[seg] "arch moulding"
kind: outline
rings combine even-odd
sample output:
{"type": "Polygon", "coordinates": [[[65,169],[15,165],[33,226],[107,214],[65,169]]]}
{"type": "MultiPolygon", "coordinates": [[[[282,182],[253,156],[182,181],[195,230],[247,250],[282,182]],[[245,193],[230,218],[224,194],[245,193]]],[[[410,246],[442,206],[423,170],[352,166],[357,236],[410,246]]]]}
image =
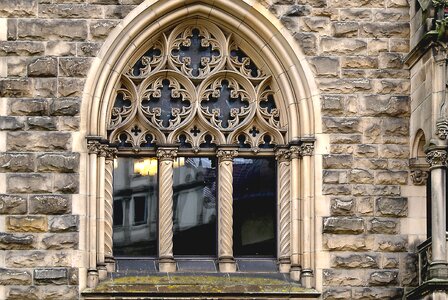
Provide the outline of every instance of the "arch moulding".
{"type": "MultiPolygon", "coordinates": [[[[278,105],[287,117],[288,129],[287,143],[303,148],[299,159],[291,160],[291,275],[294,279],[299,280],[307,287],[312,287],[316,284],[313,275],[315,271],[315,227],[314,209],[315,187],[315,159],[308,150],[312,150],[316,133],[321,132],[319,94],[311,71],[303,53],[290,33],[272,13],[256,0],[224,0],[206,1],[202,0],[168,1],[147,0],[130,13],[110,34],[92,64],[84,89],[81,108],[82,128],[79,138],[92,137],[98,140],[106,140],[108,119],[113,106],[115,89],[123,71],[128,65],[129,61],[153,35],[182,20],[196,18],[209,19],[232,32],[236,32],[252,50],[265,59],[282,100],[278,105]]],[[[104,275],[105,269],[104,250],[104,239],[111,238],[104,221],[107,217],[107,202],[103,199],[110,197],[111,175],[106,166],[110,164],[110,154],[100,148],[93,149],[83,142],[81,147],[81,194],[85,199],[85,218],[82,224],[80,240],[81,250],[85,255],[85,266],[80,273],[85,275],[80,288],[87,286],[93,287],[104,275]]]]}

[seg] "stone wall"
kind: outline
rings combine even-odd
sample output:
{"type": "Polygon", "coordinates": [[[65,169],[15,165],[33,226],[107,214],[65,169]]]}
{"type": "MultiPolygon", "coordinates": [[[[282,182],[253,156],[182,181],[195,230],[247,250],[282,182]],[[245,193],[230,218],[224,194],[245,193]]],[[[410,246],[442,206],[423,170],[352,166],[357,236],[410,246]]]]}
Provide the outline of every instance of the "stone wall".
{"type": "MultiPolygon", "coordinates": [[[[320,190],[316,192],[316,223],[318,235],[316,239],[316,284],[323,292],[323,299],[395,299],[403,295],[403,287],[416,285],[415,245],[425,236],[421,234],[410,240],[408,223],[417,206],[410,203],[408,181],[410,90],[410,72],[402,66],[404,57],[409,51],[409,6],[407,0],[263,0],[264,5],[288,27],[304,51],[313,70],[321,93],[322,133],[318,137],[329,141],[317,170],[320,190]]],[[[76,299],[80,277],[77,264],[86,257],[76,251],[82,242],[79,232],[84,204],[79,196],[79,177],[82,171],[78,146],[80,126],[80,101],[90,63],[109,33],[141,0],[11,0],[0,2],[0,226],[0,270],[0,299],[76,299]]],[[[421,201],[417,196],[412,203],[421,201]]]]}

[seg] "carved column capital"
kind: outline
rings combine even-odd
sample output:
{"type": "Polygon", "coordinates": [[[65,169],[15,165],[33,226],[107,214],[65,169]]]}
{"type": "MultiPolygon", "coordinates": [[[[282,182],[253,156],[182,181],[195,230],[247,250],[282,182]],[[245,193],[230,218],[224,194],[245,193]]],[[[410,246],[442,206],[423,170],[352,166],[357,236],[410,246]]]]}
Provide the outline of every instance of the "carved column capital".
{"type": "Polygon", "coordinates": [[[290,161],[291,157],[291,151],[288,149],[284,148],[280,148],[276,150],[275,155],[277,161],[282,162],[290,161]]]}
{"type": "Polygon", "coordinates": [[[173,161],[177,156],[177,152],[179,151],[175,148],[160,148],[157,150],[157,154],[156,154],[159,160],[162,161],[168,160],[173,161]]]}
{"type": "Polygon", "coordinates": [[[439,138],[439,139],[444,140],[447,138],[448,134],[448,120],[446,119],[441,119],[436,122],[436,133],[439,138]]]}
{"type": "Polygon", "coordinates": [[[112,160],[117,157],[116,156],[118,151],[116,148],[112,147],[110,147],[110,146],[106,148],[106,160],[112,160]]]}
{"type": "Polygon", "coordinates": [[[102,145],[99,141],[95,140],[88,140],[87,145],[87,147],[89,154],[99,154],[99,153],[101,149],[105,145],[102,145]]]}
{"type": "Polygon", "coordinates": [[[309,156],[313,155],[314,151],[314,142],[305,142],[301,144],[300,147],[301,156],[309,156]]]}
{"type": "Polygon", "coordinates": [[[443,167],[447,167],[447,151],[444,149],[434,149],[428,151],[426,156],[426,160],[430,165],[431,168],[443,167]]]}
{"type": "Polygon", "coordinates": [[[424,170],[412,170],[410,174],[413,184],[419,186],[426,185],[429,174],[429,172],[424,170]]]}
{"type": "Polygon", "coordinates": [[[233,149],[218,149],[216,154],[220,161],[231,161],[238,155],[238,151],[233,149]]]}

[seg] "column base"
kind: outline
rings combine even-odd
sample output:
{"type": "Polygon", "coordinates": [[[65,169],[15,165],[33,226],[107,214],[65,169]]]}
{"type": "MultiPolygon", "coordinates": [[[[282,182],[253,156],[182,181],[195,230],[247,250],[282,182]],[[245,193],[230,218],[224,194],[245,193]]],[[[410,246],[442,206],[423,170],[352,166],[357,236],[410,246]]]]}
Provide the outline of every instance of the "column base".
{"type": "Polygon", "coordinates": [[[289,273],[291,269],[291,265],[290,258],[288,257],[280,257],[278,261],[279,272],[282,273],[289,273]]]}
{"type": "Polygon", "coordinates": [[[312,278],[314,277],[313,272],[313,270],[309,269],[302,269],[301,272],[302,282],[302,286],[304,286],[306,288],[311,288],[312,286],[312,278]]]}
{"type": "Polygon", "coordinates": [[[97,270],[95,269],[89,269],[88,271],[87,280],[87,284],[89,288],[94,288],[98,285],[99,279],[99,274],[97,270]]]}
{"type": "Polygon", "coordinates": [[[176,272],[176,264],[174,259],[172,258],[163,258],[159,259],[159,271],[162,272],[176,272]]]}
{"type": "Polygon", "coordinates": [[[236,272],[236,265],[235,260],[231,257],[221,257],[223,258],[219,258],[219,271],[225,273],[231,273],[236,272]]]}
{"type": "Polygon", "coordinates": [[[103,280],[107,278],[107,271],[106,264],[104,263],[102,264],[98,264],[97,266],[98,270],[98,274],[99,280],[103,280]]]}
{"type": "Polygon", "coordinates": [[[107,271],[107,272],[112,273],[110,272],[115,272],[116,269],[115,260],[113,256],[106,256],[105,259],[105,263],[107,271]]]}
{"type": "Polygon", "coordinates": [[[432,262],[429,267],[429,273],[428,275],[429,279],[441,279],[445,280],[448,279],[448,263],[444,261],[438,261],[440,262],[434,261],[436,262],[432,262]]]}
{"type": "Polygon", "coordinates": [[[301,267],[297,265],[292,265],[290,271],[290,278],[294,281],[295,281],[299,282],[301,278],[301,267]]]}

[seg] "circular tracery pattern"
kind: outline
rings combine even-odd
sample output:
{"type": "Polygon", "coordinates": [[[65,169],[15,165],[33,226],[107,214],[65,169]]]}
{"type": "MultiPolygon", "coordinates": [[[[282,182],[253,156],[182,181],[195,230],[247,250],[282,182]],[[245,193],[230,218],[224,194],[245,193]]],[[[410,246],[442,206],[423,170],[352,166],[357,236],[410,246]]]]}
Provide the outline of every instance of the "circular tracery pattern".
{"type": "Polygon", "coordinates": [[[157,144],[178,143],[183,148],[190,148],[197,152],[205,148],[212,148],[219,144],[233,144],[256,151],[285,143],[286,125],[276,105],[277,95],[271,87],[274,83],[266,69],[266,65],[254,51],[247,51],[249,46],[238,43],[233,35],[227,35],[217,26],[205,20],[194,20],[169,29],[150,42],[136,55],[122,75],[116,91],[115,103],[111,110],[108,132],[110,141],[137,150],[147,147],[153,147],[157,144]]]}

